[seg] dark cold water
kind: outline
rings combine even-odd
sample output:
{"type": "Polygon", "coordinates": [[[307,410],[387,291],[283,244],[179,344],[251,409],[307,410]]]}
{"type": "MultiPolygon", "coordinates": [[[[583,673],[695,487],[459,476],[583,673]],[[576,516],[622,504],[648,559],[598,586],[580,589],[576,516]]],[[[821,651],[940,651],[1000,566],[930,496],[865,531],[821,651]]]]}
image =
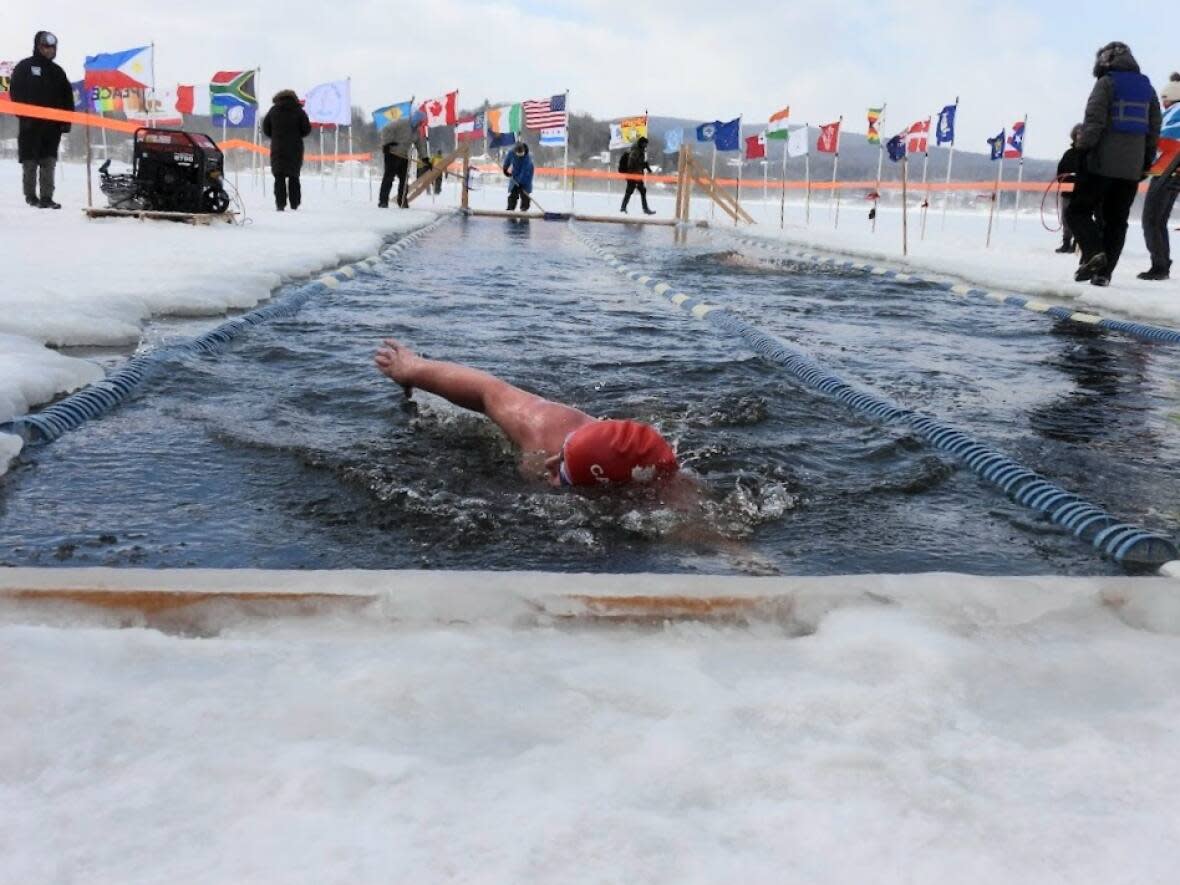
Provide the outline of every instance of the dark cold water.
{"type": "MultiPolygon", "coordinates": [[[[740,342],[634,288],[585,249],[563,224],[474,219],[448,222],[405,252],[380,275],[354,281],[309,303],[297,317],[254,328],[217,356],[174,361],[125,406],[46,447],[30,450],[0,483],[0,564],[322,568],[426,568],[825,573],[951,570],[993,574],[1114,574],[1122,570],[900,428],[879,426],[802,387],[740,342]],[[683,462],[704,484],[704,513],[690,518],[663,507],[648,489],[604,496],[527,485],[516,473],[514,452],[488,421],[419,392],[417,410],[406,409],[400,390],[372,369],[371,354],[382,337],[393,334],[431,356],[464,361],[595,414],[653,421],[677,443],[683,462]]],[[[1175,535],[1180,523],[1180,356],[1177,350],[1058,324],[1028,312],[968,305],[931,290],[830,270],[772,268],[727,252],[722,238],[674,245],[669,229],[582,228],[630,262],[704,300],[724,305],[804,350],[844,379],[946,420],[1124,519],[1175,535]]],[[[154,340],[201,330],[190,322],[164,322],[148,332],[154,340]]]]}

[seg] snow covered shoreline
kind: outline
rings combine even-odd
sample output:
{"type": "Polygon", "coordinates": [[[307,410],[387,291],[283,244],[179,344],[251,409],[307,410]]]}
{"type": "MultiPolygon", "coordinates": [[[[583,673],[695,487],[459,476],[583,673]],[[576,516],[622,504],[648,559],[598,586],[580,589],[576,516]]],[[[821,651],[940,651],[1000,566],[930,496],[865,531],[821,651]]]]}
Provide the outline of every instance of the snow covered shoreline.
{"type": "MultiPolygon", "coordinates": [[[[785,618],[748,624],[570,625],[522,603],[569,593],[619,593],[617,577],[502,573],[138,573],[93,571],[92,583],[352,590],[402,588],[402,601],[357,613],[265,619],[214,615],[205,638],[145,629],[69,608],[38,614],[0,603],[0,704],[9,722],[0,736],[0,882],[88,879],[96,881],[623,881],[882,882],[1168,882],[1180,858],[1173,785],[1180,776],[1179,612],[1174,581],[990,578],[943,575],[784,579],[660,577],[635,591],[733,594],[782,590],[785,618]]],[[[6,582],[85,583],[87,570],[21,572],[6,582]]]]}
{"type": "MultiPolygon", "coordinates": [[[[437,214],[427,211],[379,211],[368,200],[368,185],[356,180],[350,197],[347,183],[308,181],[305,205],[297,212],[276,213],[266,194],[242,181],[249,223],[243,226],[215,224],[207,227],[123,219],[87,220],[78,208],[85,204],[85,169],[65,163],[59,170],[58,199],[66,206],[61,211],[33,210],[26,206],[15,186],[0,193],[0,223],[5,231],[5,285],[0,292],[0,423],[101,377],[103,371],[91,361],[65,355],[51,348],[93,346],[137,349],[144,323],[157,316],[219,316],[231,310],[248,309],[271,297],[283,283],[374,254],[384,239],[428,224],[437,214]]],[[[0,474],[20,449],[20,439],[0,433],[0,474]]]]}

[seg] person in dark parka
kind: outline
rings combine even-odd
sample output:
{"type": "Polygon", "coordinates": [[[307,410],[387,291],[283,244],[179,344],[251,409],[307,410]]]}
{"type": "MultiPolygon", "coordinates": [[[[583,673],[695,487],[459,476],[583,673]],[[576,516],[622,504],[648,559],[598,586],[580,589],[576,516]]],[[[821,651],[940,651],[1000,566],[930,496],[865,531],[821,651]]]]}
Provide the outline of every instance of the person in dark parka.
{"type": "MultiPolygon", "coordinates": [[[[1075,184],[1080,166],[1081,153],[1077,147],[1077,141],[1082,128],[1081,124],[1076,124],[1072,129],[1070,135],[1070,147],[1066,149],[1059,161],[1057,168],[1057,180],[1063,184],[1075,184]]],[[[1074,237],[1067,218],[1072,194],[1064,192],[1060,194],[1062,221],[1062,245],[1055,250],[1059,253],[1068,254],[1075,251],[1074,237]]]]}
{"type": "MultiPolygon", "coordinates": [[[[61,205],[53,201],[55,186],[55,168],[61,136],[71,128],[70,124],[32,118],[20,117],[18,134],[18,158],[22,166],[24,196],[29,206],[60,209],[61,205]]],[[[19,62],[13,70],[9,95],[12,101],[69,111],[74,111],[73,91],[64,70],[54,62],[57,50],[57,38],[50,32],[40,31],[35,35],[33,55],[19,62]]]]}
{"type": "Polygon", "coordinates": [[[1142,74],[1127,44],[1113,41],[1097,51],[1093,72],[1096,82],[1087,103],[1077,145],[1084,155],[1066,219],[1083,254],[1074,280],[1107,286],[1125,244],[1128,216],[1140,183],[1154,160],[1162,120],[1157,96],[1148,78],[1142,74]]]}
{"type": "Polygon", "coordinates": [[[263,119],[263,134],[271,139],[271,166],[275,181],[274,194],[278,211],[284,211],[289,199],[292,210],[297,210],[301,202],[300,174],[303,161],[304,149],[303,139],[311,133],[311,124],[294,91],[287,89],[275,93],[272,106],[263,119]]]}
{"type": "Polygon", "coordinates": [[[519,201],[521,211],[528,211],[531,205],[531,195],[535,170],[533,161],[529,154],[528,144],[520,140],[504,159],[502,166],[503,175],[509,177],[507,211],[515,211],[519,201]]]}
{"type": "MultiPolygon", "coordinates": [[[[649,142],[646,137],[641,136],[629,150],[627,155],[626,170],[627,174],[640,174],[652,171],[646,157],[646,150],[649,142]]],[[[648,206],[645,183],[641,179],[628,179],[621,206],[621,212],[626,213],[629,200],[633,192],[638,190],[641,199],[642,209],[645,214],[656,214],[648,206]]]]}

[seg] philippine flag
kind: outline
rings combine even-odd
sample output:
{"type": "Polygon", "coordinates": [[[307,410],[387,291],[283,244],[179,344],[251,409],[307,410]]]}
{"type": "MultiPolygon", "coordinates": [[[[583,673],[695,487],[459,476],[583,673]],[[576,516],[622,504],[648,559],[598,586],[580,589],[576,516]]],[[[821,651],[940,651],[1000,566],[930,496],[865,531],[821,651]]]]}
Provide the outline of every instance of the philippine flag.
{"type": "Polygon", "coordinates": [[[100,87],[141,89],[149,87],[152,78],[153,50],[150,45],[114,53],[105,53],[86,57],[84,66],[85,70],[84,82],[87,88],[100,87]]]}

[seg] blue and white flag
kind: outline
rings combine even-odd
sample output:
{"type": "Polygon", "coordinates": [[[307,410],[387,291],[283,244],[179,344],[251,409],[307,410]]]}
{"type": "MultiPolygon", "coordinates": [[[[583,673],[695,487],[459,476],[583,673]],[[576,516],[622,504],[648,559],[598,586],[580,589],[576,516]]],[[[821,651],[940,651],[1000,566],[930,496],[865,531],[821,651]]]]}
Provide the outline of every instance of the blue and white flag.
{"type": "Polygon", "coordinates": [[[896,135],[887,141],[886,147],[890,161],[897,162],[903,159],[907,155],[906,146],[905,133],[896,135]]]}
{"type": "Polygon", "coordinates": [[[223,125],[229,128],[253,128],[255,124],[257,105],[248,104],[233,96],[226,94],[219,94],[211,97],[211,114],[213,125],[223,125]]]}
{"type": "Polygon", "coordinates": [[[489,131],[488,136],[488,148],[510,147],[514,145],[517,139],[516,133],[510,132],[501,133],[493,131],[489,131]]]}
{"type": "Polygon", "coordinates": [[[540,130],[539,143],[543,146],[558,147],[565,146],[567,142],[567,126],[544,128],[540,130]]]}
{"type": "Polygon", "coordinates": [[[666,131],[664,141],[664,154],[673,154],[679,151],[683,143],[683,129],[679,128],[674,128],[666,131]]]}
{"type": "Polygon", "coordinates": [[[701,125],[696,128],[696,138],[698,142],[713,142],[715,138],[717,130],[722,124],[718,121],[712,121],[701,125]]]}
{"type": "Polygon", "coordinates": [[[947,143],[953,143],[955,139],[955,118],[957,105],[947,105],[939,113],[936,131],[936,144],[941,145],[947,143]]]}
{"type": "Polygon", "coordinates": [[[398,120],[409,118],[413,112],[412,107],[412,99],[376,109],[372,113],[374,125],[378,130],[398,120]]]}
{"type": "Polygon", "coordinates": [[[735,151],[740,149],[740,117],[728,122],[717,126],[714,141],[718,151],[735,151]]]}
{"type": "Polygon", "coordinates": [[[1002,129],[997,135],[987,140],[991,150],[990,159],[994,161],[1002,159],[1004,153],[1004,149],[1006,137],[1006,132],[1002,129]]]}

